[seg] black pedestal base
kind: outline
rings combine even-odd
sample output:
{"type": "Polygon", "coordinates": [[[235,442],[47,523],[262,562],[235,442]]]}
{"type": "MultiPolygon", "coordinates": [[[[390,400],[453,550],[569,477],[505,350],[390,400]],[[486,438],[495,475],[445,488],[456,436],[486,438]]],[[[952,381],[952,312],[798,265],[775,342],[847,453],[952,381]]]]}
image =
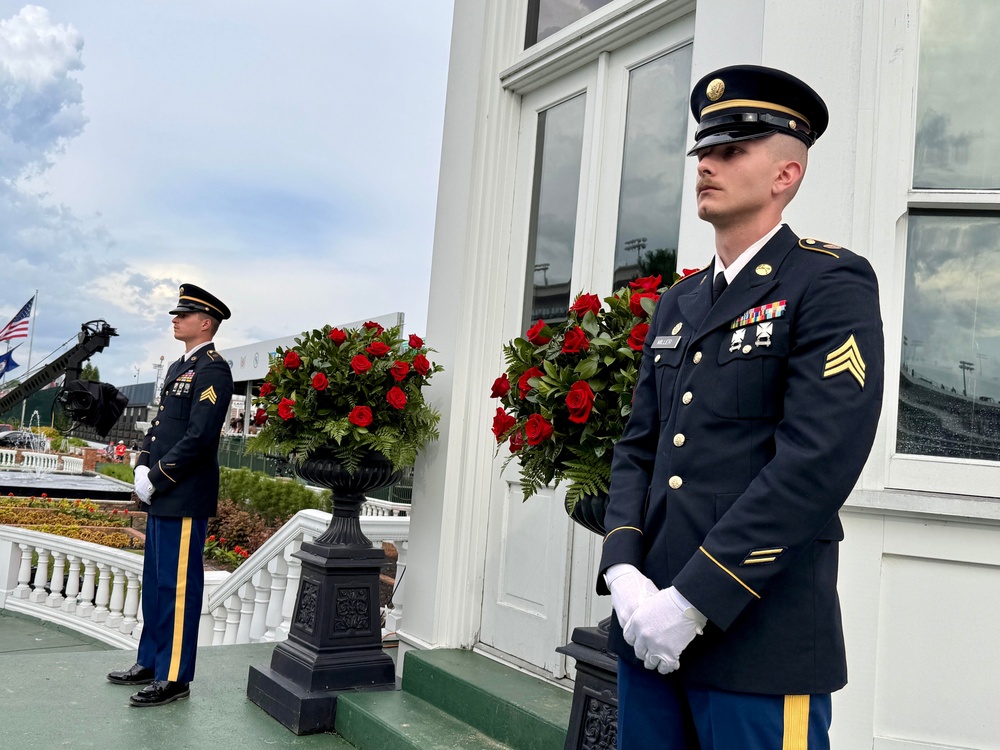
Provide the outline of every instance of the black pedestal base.
{"type": "Polygon", "coordinates": [[[595,628],[575,628],[570,643],[555,650],[576,659],[577,673],[565,750],[615,750],[617,743],[618,702],[617,697],[617,657],[607,650],[608,619],[595,628]]]}

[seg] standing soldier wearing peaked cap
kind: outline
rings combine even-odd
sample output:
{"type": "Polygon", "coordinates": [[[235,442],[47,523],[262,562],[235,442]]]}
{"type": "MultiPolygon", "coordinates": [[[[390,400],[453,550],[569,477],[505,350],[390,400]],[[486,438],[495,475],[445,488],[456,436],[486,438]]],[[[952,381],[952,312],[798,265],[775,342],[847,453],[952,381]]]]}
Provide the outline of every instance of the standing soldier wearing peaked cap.
{"type": "Polygon", "coordinates": [[[136,664],[127,670],[108,673],[110,682],[145,687],[130,697],[130,705],[142,707],[162,705],[190,696],[189,683],[193,679],[204,583],[203,556],[208,518],[216,514],[219,483],[218,445],[234,389],[230,367],[211,342],[222,320],[230,319],[230,309],[212,294],[192,284],[181,285],[178,304],[172,311],[174,337],[185,344],[185,354],[168,368],[161,394],[159,411],[144,440],[135,471],[135,492],[148,507],[142,586],[143,627],[136,664]]]}
{"type": "Polygon", "coordinates": [[[844,534],[838,514],[868,458],[882,405],[883,343],[876,279],[868,261],[835,244],[796,236],[782,221],[783,208],[793,199],[806,169],[808,149],[828,126],[827,107],[809,86],[785,72],[757,66],[735,66],[712,72],[697,83],[690,99],[696,121],[698,216],[715,227],[716,255],[710,266],[681,280],[660,298],[646,339],[631,418],[615,452],[598,591],[611,594],[615,612],[609,642],[619,656],[619,747],[772,750],[828,748],[832,692],[847,684],[846,659],[837,591],[838,545],[844,534]]]}

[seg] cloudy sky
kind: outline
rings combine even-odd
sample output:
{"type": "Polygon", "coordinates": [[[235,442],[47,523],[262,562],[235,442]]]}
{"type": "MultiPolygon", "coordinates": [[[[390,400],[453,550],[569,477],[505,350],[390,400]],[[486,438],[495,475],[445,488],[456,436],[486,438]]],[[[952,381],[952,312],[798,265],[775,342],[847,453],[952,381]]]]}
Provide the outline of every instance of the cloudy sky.
{"type": "MultiPolygon", "coordinates": [[[[137,2],[133,0],[55,1],[34,5],[0,1],[0,327],[38,290],[32,359],[37,361],[77,333],[82,322],[105,318],[120,334],[94,361],[104,380],[120,385],[153,380],[152,362],[181,353],[169,330],[169,311],[182,281],[204,286],[234,310],[215,342],[222,348],[293,334],[317,326],[403,311],[410,332],[424,333],[452,9],[452,0],[278,3],[255,0],[137,2]]],[[[27,341],[14,360],[27,365],[27,341]]]]}

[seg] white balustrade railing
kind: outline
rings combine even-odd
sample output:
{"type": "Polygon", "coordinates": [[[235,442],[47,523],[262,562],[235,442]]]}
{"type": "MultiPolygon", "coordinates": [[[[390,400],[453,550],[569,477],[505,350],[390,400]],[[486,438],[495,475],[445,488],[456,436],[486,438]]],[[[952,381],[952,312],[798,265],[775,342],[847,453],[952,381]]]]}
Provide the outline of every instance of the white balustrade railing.
{"type": "MultiPolygon", "coordinates": [[[[100,545],[20,528],[0,525],[0,610],[6,609],[59,624],[124,650],[135,648],[142,629],[141,604],[142,556],[100,545]]],[[[232,573],[207,571],[199,645],[222,645],[284,640],[289,633],[302,566],[294,554],[304,541],[312,541],[327,529],[331,514],[315,510],[304,510],[299,512],[232,573]]],[[[399,581],[409,533],[409,516],[361,516],[361,528],[377,547],[384,541],[393,542],[400,552],[397,571],[399,581]]],[[[395,631],[402,613],[398,606],[388,613],[395,631]]]]}
{"type": "Polygon", "coordinates": [[[373,498],[367,498],[362,506],[361,512],[363,516],[404,516],[409,515],[411,504],[387,501],[373,498]]]}
{"type": "Polygon", "coordinates": [[[84,462],[82,458],[76,458],[64,455],[62,458],[62,468],[63,472],[73,474],[82,474],[84,462]]]}
{"type": "Polygon", "coordinates": [[[17,451],[8,449],[0,449],[0,468],[12,468],[18,465],[17,460],[17,451]]]}
{"type": "Polygon", "coordinates": [[[59,455],[57,454],[22,451],[22,468],[34,471],[56,471],[59,467],[59,455]]]}

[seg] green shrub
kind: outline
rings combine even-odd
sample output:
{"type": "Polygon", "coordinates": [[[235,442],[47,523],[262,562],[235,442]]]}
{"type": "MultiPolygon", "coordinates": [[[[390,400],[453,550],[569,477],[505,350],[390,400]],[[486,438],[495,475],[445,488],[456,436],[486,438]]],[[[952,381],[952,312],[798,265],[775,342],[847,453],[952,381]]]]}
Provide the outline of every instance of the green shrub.
{"type": "Polygon", "coordinates": [[[104,463],[98,463],[96,469],[100,473],[130,484],[134,484],[134,471],[132,467],[126,464],[104,463]]]}
{"type": "Polygon", "coordinates": [[[67,440],[69,446],[76,447],[88,447],[89,443],[85,440],[79,438],[73,437],[69,437],[67,440]]]}
{"type": "Polygon", "coordinates": [[[311,508],[330,511],[330,491],[317,493],[304,486],[288,480],[274,479],[261,472],[253,472],[247,469],[231,469],[223,467],[220,472],[220,501],[230,499],[262,518],[266,526],[279,526],[300,510],[311,508]]]}

